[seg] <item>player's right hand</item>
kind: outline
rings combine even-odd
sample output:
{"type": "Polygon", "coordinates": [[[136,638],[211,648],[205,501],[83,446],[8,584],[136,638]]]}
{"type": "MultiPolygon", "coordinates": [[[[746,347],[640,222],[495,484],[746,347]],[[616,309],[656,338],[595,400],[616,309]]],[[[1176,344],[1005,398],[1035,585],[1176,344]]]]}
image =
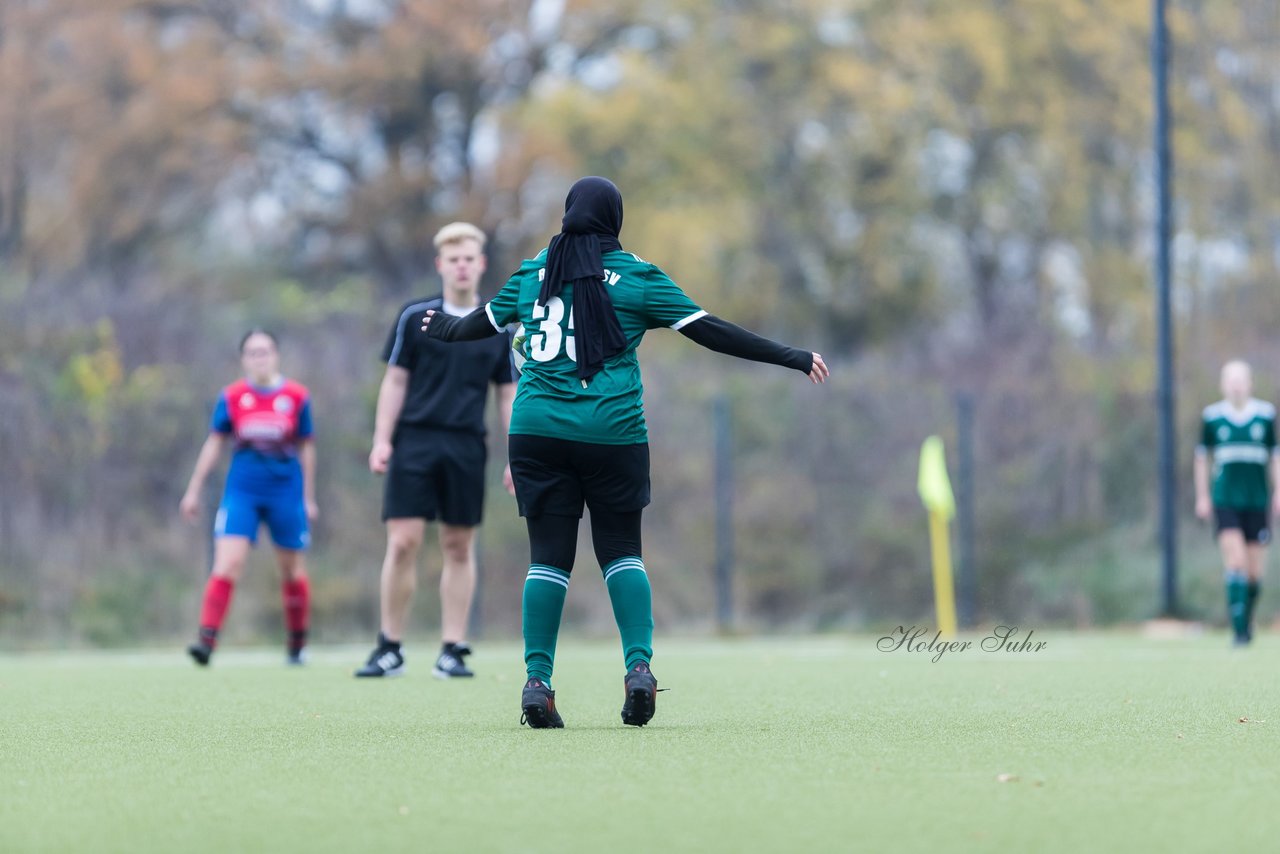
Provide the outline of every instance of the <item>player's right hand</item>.
{"type": "Polygon", "coordinates": [[[182,516],[189,521],[196,521],[199,515],[200,505],[199,497],[190,493],[186,493],[180,501],[179,509],[182,516]]]}
{"type": "Polygon", "coordinates": [[[1197,518],[1203,521],[1208,521],[1212,515],[1212,507],[1210,498],[1201,496],[1203,497],[1197,497],[1195,505],[1195,514],[1197,518]]]}
{"type": "Polygon", "coordinates": [[[830,371],[819,353],[814,352],[812,355],[813,361],[810,371],[808,375],[812,382],[816,384],[823,383],[830,376],[830,371]]]}
{"type": "Polygon", "coordinates": [[[390,442],[384,441],[375,442],[370,453],[368,462],[371,472],[378,474],[383,474],[387,471],[392,452],[392,446],[390,442]]]}

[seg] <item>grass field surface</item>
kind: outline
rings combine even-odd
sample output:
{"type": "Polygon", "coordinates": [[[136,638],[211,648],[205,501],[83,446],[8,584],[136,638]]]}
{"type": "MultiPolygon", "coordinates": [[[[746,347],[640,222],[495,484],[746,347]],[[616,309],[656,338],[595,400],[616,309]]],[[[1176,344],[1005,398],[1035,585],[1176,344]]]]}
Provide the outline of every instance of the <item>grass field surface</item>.
{"type": "Polygon", "coordinates": [[[978,646],[946,653],[879,651],[876,636],[735,641],[659,639],[654,669],[663,688],[654,722],[641,730],[620,725],[621,659],[614,644],[563,638],[554,686],[567,729],[535,732],[518,726],[522,666],[514,644],[482,643],[473,659],[477,679],[446,684],[430,678],[430,646],[409,647],[410,674],[402,679],[358,681],[350,676],[366,649],[318,648],[306,669],[286,669],[276,651],[225,649],[210,670],[196,670],[179,651],[0,655],[0,852],[271,852],[930,851],[1275,851],[1274,803],[1280,772],[1280,638],[1264,637],[1249,650],[1229,650],[1222,634],[1160,641],[1129,635],[1047,635],[1039,652],[985,652],[978,646]]]}

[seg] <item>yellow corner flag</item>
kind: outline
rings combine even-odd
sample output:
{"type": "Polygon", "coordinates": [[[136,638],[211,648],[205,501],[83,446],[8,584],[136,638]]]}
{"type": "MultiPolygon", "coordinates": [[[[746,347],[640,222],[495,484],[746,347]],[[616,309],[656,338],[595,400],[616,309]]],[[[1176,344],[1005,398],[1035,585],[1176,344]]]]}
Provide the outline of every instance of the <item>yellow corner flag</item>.
{"type": "Polygon", "coordinates": [[[944,637],[954,637],[956,633],[956,618],[952,569],[950,553],[948,523],[955,513],[955,501],[946,468],[943,443],[939,436],[929,436],[921,447],[918,481],[918,490],[923,503],[928,512],[935,598],[938,628],[944,637]]]}
{"type": "Polygon", "coordinates": [[[945,463],[944,448],[941,438],[935,435],[927,438],[924,442],[921,449],[918,482],[918,490],[925,507],[931,512],[941,513],[948,520],[955,515],[955,502],[945,463]]]}

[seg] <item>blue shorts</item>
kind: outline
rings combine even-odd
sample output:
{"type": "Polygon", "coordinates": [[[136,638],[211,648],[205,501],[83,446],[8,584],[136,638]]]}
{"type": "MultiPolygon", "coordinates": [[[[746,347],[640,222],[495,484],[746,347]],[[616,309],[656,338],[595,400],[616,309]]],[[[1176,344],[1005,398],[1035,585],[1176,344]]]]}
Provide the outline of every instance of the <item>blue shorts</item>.
{"type": "Polygon", "coordinates": [[[224,494],[216,516],[214,532],[216,536],[244,536],[256,545],[258,530],[263,521],[268,525],[272,540],[277,547],[290,550],[306,550],[310,541],[308,520],[300,488],[274,491],[270,493],[256,493],[228,488],[224,494]]]}

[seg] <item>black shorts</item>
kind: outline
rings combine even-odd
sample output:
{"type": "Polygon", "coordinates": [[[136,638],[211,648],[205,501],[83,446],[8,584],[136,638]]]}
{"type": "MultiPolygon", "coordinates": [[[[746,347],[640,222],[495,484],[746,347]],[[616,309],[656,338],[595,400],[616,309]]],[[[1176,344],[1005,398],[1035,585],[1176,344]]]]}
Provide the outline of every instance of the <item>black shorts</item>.
{"type": "Polygon", "coordinates": [[[627,445],[607,445],[527,435],[510,435],[509,440],[509,459],[520,515],[535,518],[545,514],[582,517],[584,506],[620,512],[629,512],[643,509],[650,502],[649,449],[647,443],[627,445]]]}
{"type": "Polygon", "coordinates": [[[474,527],[482,521],[487,453],[484,438],[467,432],[405,427],[397,428],[393,443],[393,450],[386,477],[382,518],[420,518],[460,526],[474,527]]]}
{"type": "Polygon", "coordinates": [[[1215,535],[1227,529],[1237,529],[1241,531],[1247,543],[1268,544],[1270,539],[1268,512],[1264,510],[1252,509],[1240,509],[1225,507],[1215,507],[1215,535]]]}

